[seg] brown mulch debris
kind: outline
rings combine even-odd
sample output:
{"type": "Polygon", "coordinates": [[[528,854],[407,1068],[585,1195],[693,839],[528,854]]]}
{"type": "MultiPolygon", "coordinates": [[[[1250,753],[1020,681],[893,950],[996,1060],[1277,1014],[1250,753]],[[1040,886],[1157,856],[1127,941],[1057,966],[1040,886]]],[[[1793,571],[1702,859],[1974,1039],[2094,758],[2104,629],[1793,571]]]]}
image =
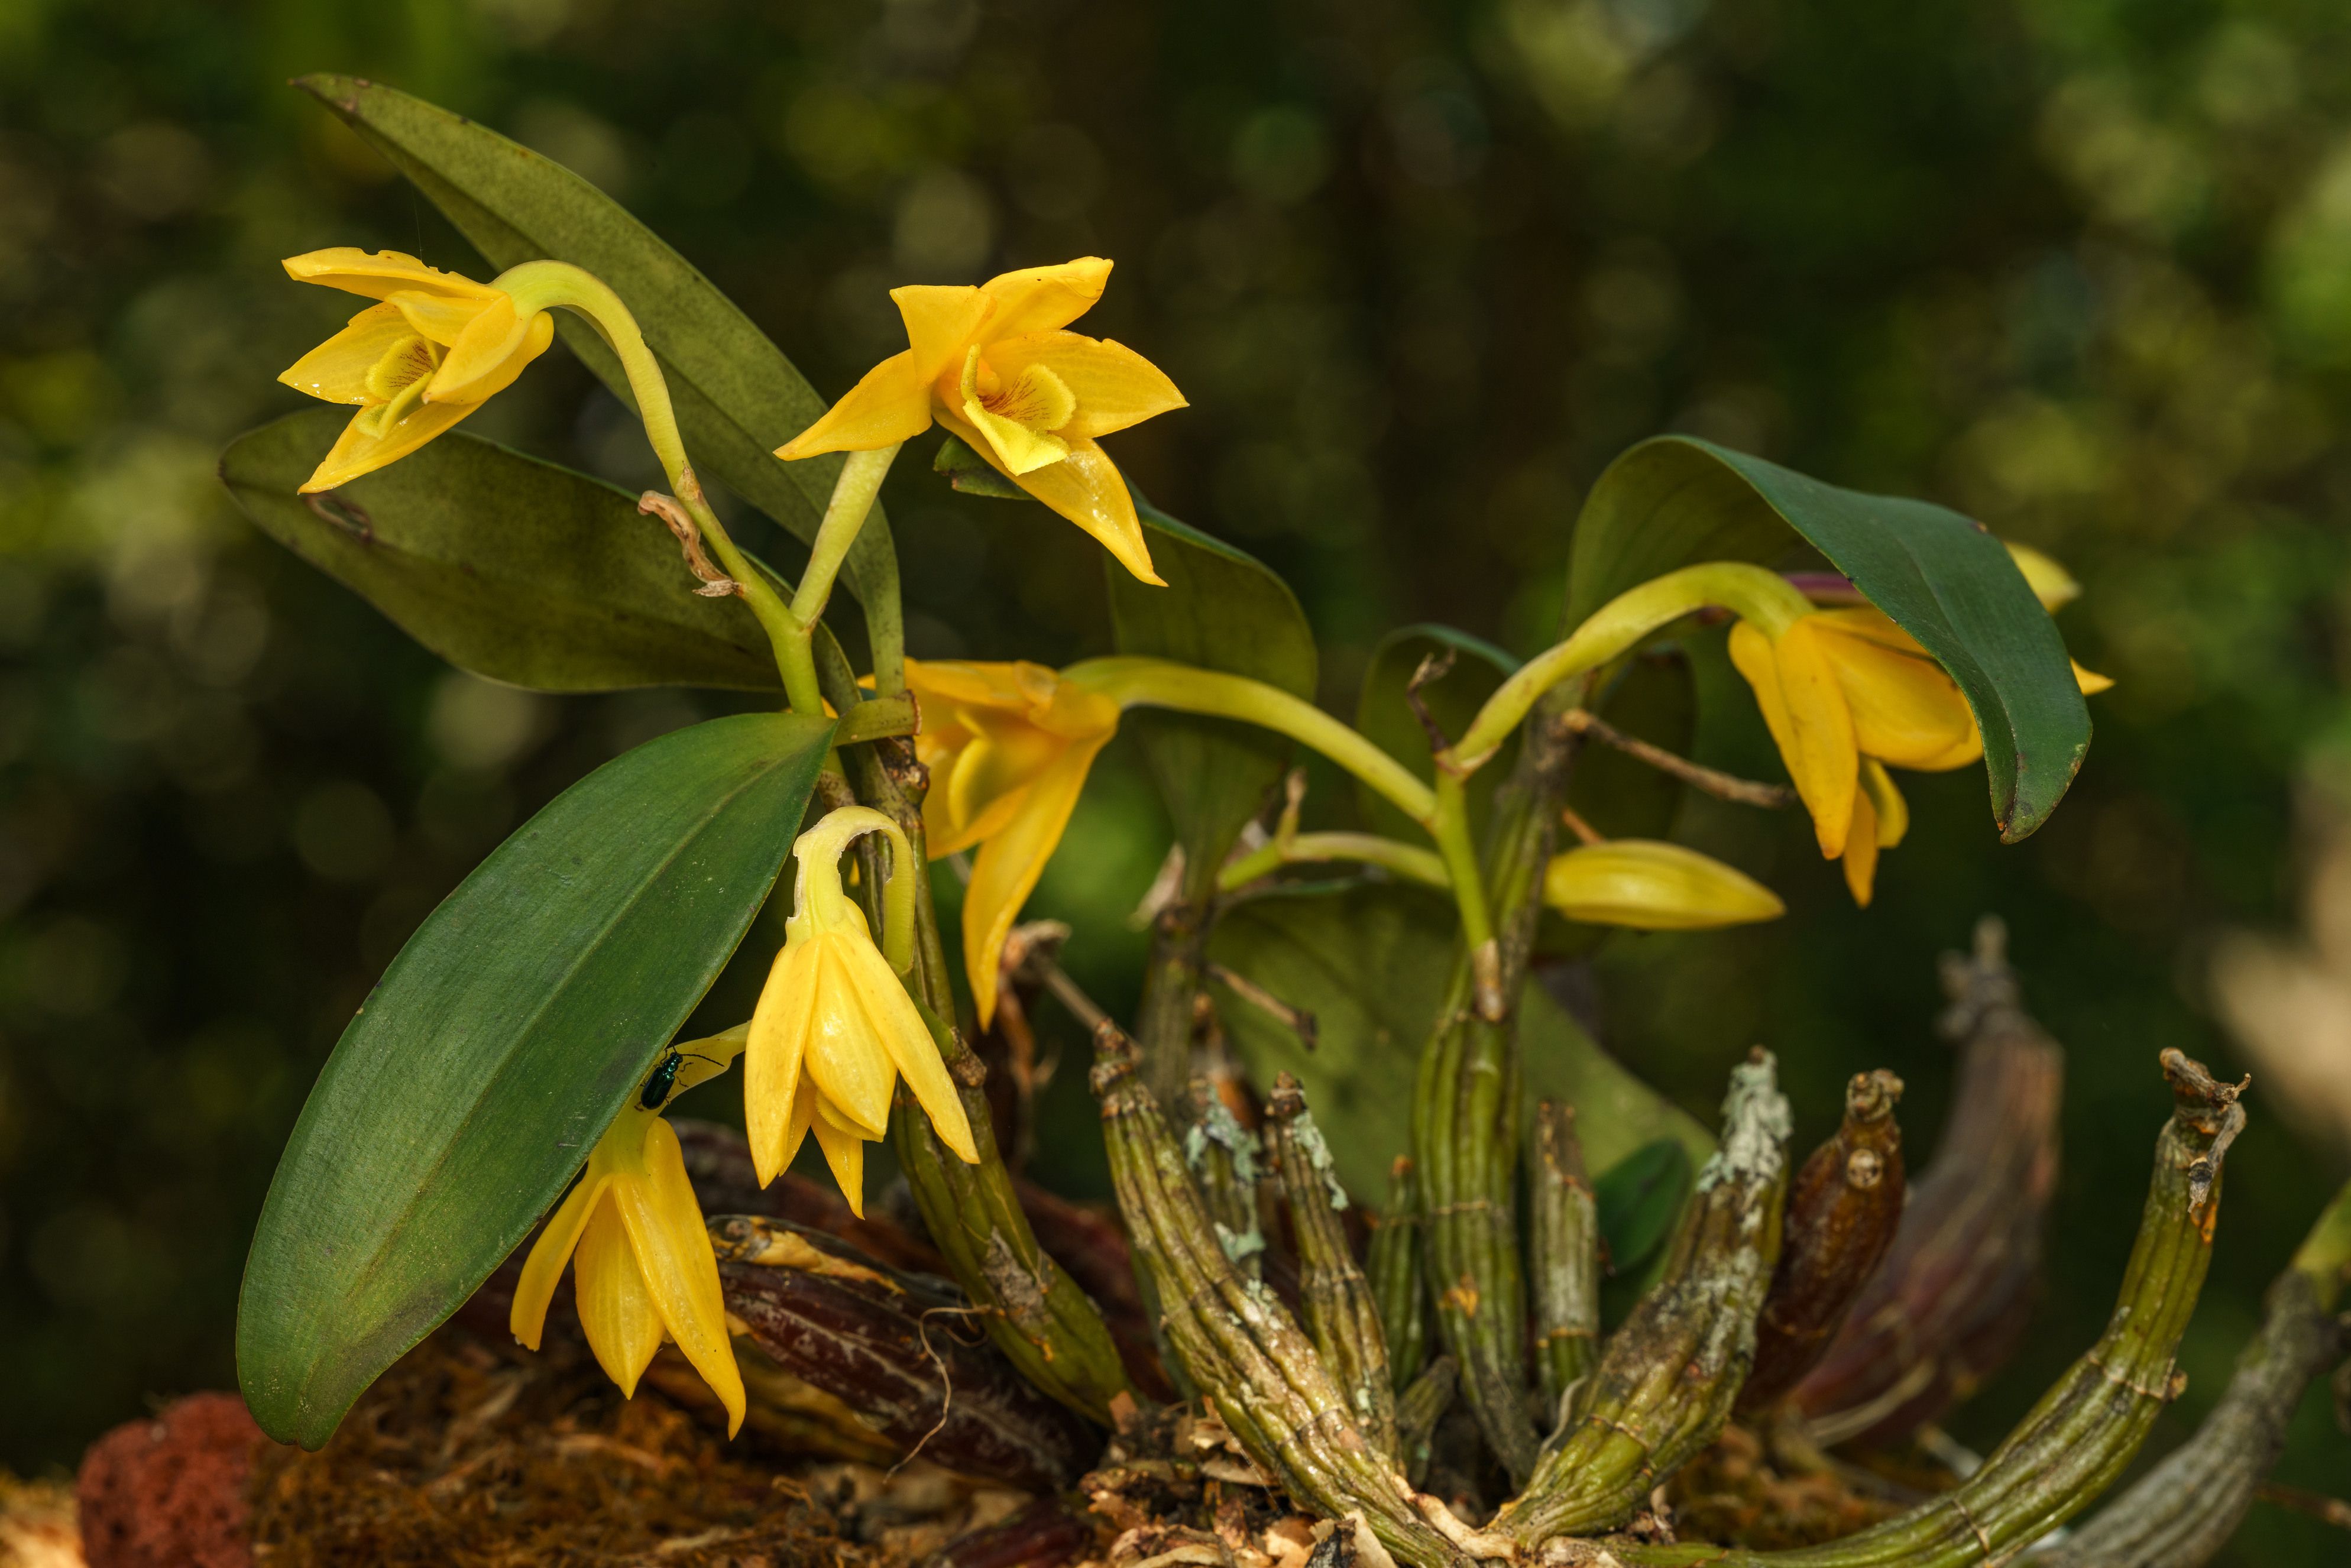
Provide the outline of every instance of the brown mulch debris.
{"type": "Polygon", "coordinates": [[[909,1465],[894,1476],[861,1465],[768,1464],[649,1392],[623,1401],[584,1352],[550,1344],[549,1354],[511,1360],[463,1335],[444,1331],[402,1360],[375,1385],[317,1455],[265,1444],[253,1484],[253,1562],[260,1568],[883,1568],[925,1558],[967,1531],[994,1524],[1027,1502],[1022,1494],[978,1489],[925,1464],[909,1465]]]}

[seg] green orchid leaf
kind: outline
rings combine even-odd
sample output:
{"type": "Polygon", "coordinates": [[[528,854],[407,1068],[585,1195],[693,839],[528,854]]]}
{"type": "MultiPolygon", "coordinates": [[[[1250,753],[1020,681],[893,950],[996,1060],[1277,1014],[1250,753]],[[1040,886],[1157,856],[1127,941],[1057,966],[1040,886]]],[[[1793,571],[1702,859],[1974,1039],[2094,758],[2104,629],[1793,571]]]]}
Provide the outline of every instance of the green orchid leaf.
{"type": "Polygon", "coordinates": [[[1874,496],[1833,486],[1773,464],[1687,436],[1646,440],[1618,457],[1595,483],[1579,518],[1571,556],[1568,622],[1572,627],[1623,591],[1684,565],[1714,559],[1776,564],[1808,544],[1940,661],[1964,692],[1982,731],[1992,813],[2005,841],[2017,841],[2039,828],[2068,789],[2088,747],[2091,726],[2061,637],[2001,544],[1978,523],[1946,508],[1916,499],[1874,496]]]}
{"type": "Polygon", "coordinates": [[[1594,1178],[1593,1190],[1598,1221],[1614,1272],[1624,1275],[1641,1270],[1667,1239],[1692,1180],[1690,1151],[1678,1140],[1662,1137],[1641,1146],[1594,1178]]]}
{"type": "MultiPolygon", "coordinates": [[[[1415,885],[1364,880],[1307,888],[1284,886],[1240,898],[1225,910],[1209,941],[1209,958],[1315,1019],[1317,1040],[1311,1053],[1292,1030],[1227,988],[1209,982],[1230,1040],[1253,1082],[1263,1089],[1282,1071],[1298,1076],[1349,1190],[1373,1202],[1384,1192],[1390,1161],[1409,1147],[1412,1081],[1429,1023],[1438,1011],[1456,946],[1456,913],[1446,894],[1415,885]]],[[[1669,1137],[1701,1162],[1714,1148],[1709,1133],[1612,1059],[1538,983],[1528,986],[1519,1015],[1527,1103],[1546,1097],[1575,1105],[1588,1169],[1607,1170],[1646,1143],[1669,1137]]]]}
{"type": "MultiPolygon", "coordinates": [[[[1158,588],[1137,581],[1115,560],[1104,558],[1113,632],[1119,653],[1160,657],[1256,679],[1311,701],[1314,697],[1319,659],[1311,627],[1296,599],[1282,580],[1252,557],[1153,508],[1137,494],[1136,503],[1155,567],[1167,585],[1158,588]]],[[[1202,896],[1243,826],[1261,808],[1292,756],[1290,741],[1268,732],[1226,720],[1160,712],[1135,712],[1123,721],[1139,735],[1186,856],[1188,897],[1202,896]]]]}
{"type": "Polygon", "coordinates": [[[933,471],[947,478],[952,488],[960,493],[1012,500],[1033,499],[1014,482],[1008,478],[960,439],[951,434],[946,437],[934,458],[933,471]]]}
{"type": "MultiPolygon", "coordinates": [[[[1463,733],[1484,702],[1519,664],[1510,653],[1468,633],[1440,624],[1422,623],[1390,632],[1374,648],[1359,689],[1354,723],[1356,729],[1426,780],[1434,780],[1432,742],[1406,696],[1409,684],[1425,659],[1452,659],[1449,666],[1417,693],[1429,716],[1450,740],[1463,733]]],[[[1425,842],[1426,832],[1374,790],[1358,784],[1356,794],[1364,825],[1372,831],[1409,842],[1425,842]]],[[[1473,827],[1482,839],[1485,814],[1494,789],[1508,775],[1516,743],[1513,736],[1504,754],[1472,776],[1468,791],[1473,827]]]]}
{"type": "MultiPolygon", "coordinates": [[[[701,475],[717,479],[805,542],[812,542],[843,459],[837,455],[785,465],[772,452],[816,421],[827,405],[789,361],[747,316],[679,254],[589,182],[552,161],[462,117],[390,88],[347,76],[317,73],[295,83],[340,117],[434,202],[496,270],[542,257],[578,265],[612,287],[632,312],[664,372],[687,451],[701,475]]],[[[886,520],[878,502],[846,559],[841,579],[862,605],[882,692],[897,691],[904,651],[897,565],[886,520]]],[[[590,325],[566,310],[555,315],[567,344],[626,405],[634,405],[617,359],[590,325]]]]}
{"type": "Polygon", "coordinates": [[[605,765],[551,802],[496,850],[432,914],[391,964],[323,1067],[285,1150],[256,1229],[240,1298],[237,1364],[246,1400],[269,1436],[317,1448],[366,1385],[470,1296],[556,1199],[734,951],[772,887],[803,813],[833,727],[790,714],[750,714],[708,721],[653,740],[605,765]]]}
{"type": "Polygon", "coordinates": [[[670,531],[614,486],[458,431],[447,434],[402,461],[319,497],[297,492],[349,418],[348,410],[322,407],[286,417],[238,438],[223,455],[220,474],[234,497],[254,524],[306,560],[360,593],[422,643],[460,667],[491,679],[546,691],[578,692],[669,684],[768,691],[780,687],[775,660],[757,621],[738,601],[700,598],[670,531]]]}

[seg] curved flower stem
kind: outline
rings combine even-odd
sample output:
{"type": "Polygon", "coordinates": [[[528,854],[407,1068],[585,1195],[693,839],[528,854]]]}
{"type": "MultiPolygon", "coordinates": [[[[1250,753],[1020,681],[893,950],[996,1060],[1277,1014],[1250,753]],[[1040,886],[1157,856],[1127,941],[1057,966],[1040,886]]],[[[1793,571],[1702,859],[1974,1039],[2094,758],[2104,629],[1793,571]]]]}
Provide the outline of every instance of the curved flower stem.
{"type": "Polygon", "coordinates": [[[1706,607],[1729,609],[1775,639],[1813,607],[1787,580],[1761,567],[1742,562],[1713,562],[1684,567],[1627,591],[1594,612],[1573,634],[1521,666],[1495,691],[1461,737],[1437,759],[1440,773],[1457,771],[1465,777],[1487,762],[1547,691],[1569,678],[1593,670],[1625,653],[1658,628],[1706,607]]]}
{"type": "Polygon", "coordinates": [[[835,809],[797,840],[794,852],[801,865],[795,885],[796,914],[806,911],[811,904],[844,902],[837,861],[854,840],[867,833],[881,833],[892,846],[892,869],[883,883],[883,934],[881,946],[893,969],[903,977],[912,970],[915,954],[915,879],[912,873],[913,853],[906,833],[898,823],[876,810],[861,805],[835,809]]]}
{"type": "Polygon", "coordinates": [[[1086,661],[1062,671],[1061,679],[1108,696],[1122,707],[1152,706],[1238,720],[1284,734],[1316,750],[1372,788],[1416,823],[1428,828],[1433,822],[1437,804],[1430,788],[1374,742],[1308,702],[1272,686],[1244,677],[1149,657],[1118,656],[1086,661]]]}
{"type": "Polygon", "coordinates": [[[664,378],[631,312],[612,289],[591,274],[569,263],[540,259],[518,265],[499,276],[492,285],[509,294],[519,315],[559,307],[569,308],[590,321],[619,357],[650,444],[677,498],[695,522],[769,638],[791,708],[808,715],[821,715],[821,705],[809,644],[809,631],[738,549],[709,507],[685,452],[664,378]]]}
{"type": "Polygon", "coordinates": [[[789,607],[805,638],[822,614],[838,572],[868,517],[882,484],[903,444],[894,444],[887,447],[848,454],[811,549],[810,559],[789,607]]]}
{"type": "Polygon", "coordinates": [[[1443,890],[1450,885],[1444,859],[1434,852],[1371,833],[1335,831],[1297,834],[1286,840],[1278,838],[1254,852],[1228,862],[1217,876],[1217,891],[1228,894],[1287,864],[1349,861],[1377,866],[1405,880],[1443,890]]]}

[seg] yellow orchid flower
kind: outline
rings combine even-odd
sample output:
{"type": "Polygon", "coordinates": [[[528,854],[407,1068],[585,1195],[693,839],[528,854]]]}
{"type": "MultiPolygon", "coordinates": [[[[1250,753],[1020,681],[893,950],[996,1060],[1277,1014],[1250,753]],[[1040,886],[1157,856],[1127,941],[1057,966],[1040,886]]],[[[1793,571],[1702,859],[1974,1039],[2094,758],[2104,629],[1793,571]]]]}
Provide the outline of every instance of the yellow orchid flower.
{"type": "Polygon", "coordinates": [[[913,883],[902,873],[890,876],[885,891],[887,958],[872,939],[862,911],[843,893],[838,860],[852,838],[874,831],[890,837],[896,867],[908,864],[908,845],[894,823],[866,807],[847,807],[832,811],[796,841],[795,910],[750,1024],[745,1052],[747,1124],[755,1166],[763,1186],[787,1168],[811,1130],[853,1212],[862,1217],[862,1145],[884,1137],[893,1089],[902,1074],[943,1141],[967,1163],[979,1159],[968,1120],[926,1024],[899,977],[912,962],[913,883]]]}
{"type": "Polygon", "coordinates": [[[982,1027],[993,1020],[1000,956],[1008,934],[1065,831],[1094,758],[1116,731],[1120,709],[1113,700],[1061,679],[1053,670],[1030,663],[971,663],[906,660],[905,681],[922,702],[924,719],[915,747],[932,779],[924,808],[928,852],[936,859],[978,845],[962,915],[965,963],[982,1027]]]}
{"type": "Polygon", "coordinates": [[[1774,919],[1785,913],[1779,896],[1736,869],[1698,852],[1666,841],[1627,839],[1581,845],[1553,856],[1545,870],[1544,901],[1572,920],[1647,930],[1697,930],[1774,919]]]}
{"type": "MultiPolygon", "coordinates": [[[[1982,757],[1981,733],[1959,686],[1925,648],[1881,611],[1863,605],[1814,610],[1774,640],[1746,620],[1733,625],[1729,656],[1750,685],[1814,826],[1824,856],[1842,859],[1846,881],[1857,904],[1870,903],[1878,852],[1897,844],[1907,830],[1907,810],[1887,768],[1933,772],[1967,766],[1982,757]]],[[[2058,562],[2027,547],[2007,547],[2044,608],[2053,611],[2079,594],[2079,586],[2058,562]]],[[[2109,689],[2114,682],[2072,663],[2078,687],[2085,695],[2109,689]]]]}
{"type": "Polygon", "coordinates": [[[1128,487],[1096,439],[1188,404],[1165,374],[1142,356],[1114,341],[1089,338],[1062,329],[1099,300],[1113,264],[1086,256],[1066,264],[1005,273],[980,286],[910,286],[891,290],[906,326],[910,347],[872,370],[823,416],[775,454],[788,462],[828,453],[889,448],[918,435],[937,421],[1036,499],[1098,538],[1139,580],[1158,584],[1128,487]]]}
{"type": "Polygon", "coordinates": [[[286,259],[289,277],[381,300],[351,318],[345,329],[298,360],[278,380],[323,401],[361,405],[341,436],[302,488],[303,493],[327,490],[399,460],[457,423],[507,385],[552,342],[553,321],[544,310],[517,311],[513,298],[502,289],[437,269],[404,254],[337,246],[286,259]]]}
{"type": "Polygon", "coordinates": [[[745,1386],[732,1348],[716,1259],[674,1130],[663,1117],[632,1104],[612,1124],[591,1152],[581,1179],[547,1223],[524,1266],[510,1312],[510,1329],[524,1346],[538,1350],[552,1294],[567,1264],[574,1264],[578,1313],[597,1361],[628,1397],[664,1339],[673,1340],[726,1406],[730,1437],[740,1427],[747,1407],[745,1386]]]}

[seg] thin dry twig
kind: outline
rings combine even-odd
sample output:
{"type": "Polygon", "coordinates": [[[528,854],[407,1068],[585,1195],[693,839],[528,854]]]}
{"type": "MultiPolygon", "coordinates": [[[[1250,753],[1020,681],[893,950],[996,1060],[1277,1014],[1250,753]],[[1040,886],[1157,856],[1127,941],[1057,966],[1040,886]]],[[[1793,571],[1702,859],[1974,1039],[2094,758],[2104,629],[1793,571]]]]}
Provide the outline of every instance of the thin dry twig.
{"type": "Polygon", "coordinates": [[[692,517],[675,499],[658,491],[647,490],[640,497],[639,513],[659,517],[677,538],[688,568],[702,584],[694,591],[701,597],[720,598],[740,593],[740,585],[719,570],[705,554],[698,528],[692,517]]]}
{"type": "Polygon", "coordinates": [[[1297,1036],[1304,1049],[1312,1052],[1318,1042],[1318,1028],[1314,1014],[1288,1003],[1224,965],[1211,961],[1204,965],[1204,976],[1227,988],[1253,1007],[1268,1015],[1297,1036]]]}
{"type": "Polygon", "coordinates": [[[1608,746],[1717,798],[1769,809],[1783,809],[1794,803],[1797,795],[1790,787],[1745,779],[1699,764],[1620,730],[1585,710],[1571,709],[1562,716],[1571,730],[1608,746]]]}
{"type": "Polygon", "coordinates": [[[2262,1500],[2311,1516],[2336,1528],[2351,1530],[2351,1503],[2320,1493],[2272,1481],[2264,1481],[2256,1488],[2255,1495],[2262,1500]]]}
{"type": "Polygon", "coordinates": [[[1583,845],[1589,846],[1605,842],[1607,839],[1571,807],[1563,805],[1560,809],[1562,821],[1583,845]]]}
{"type": "Polygon", "coordinates": [[[1450,747],[1451,740],[1436,720],[1420,694],[1423,688],[1443,678],[1454,666],[1458,656],[1456,649],[1447,648],[1443,653],[1424,655],[1406,685],[1405,699],[1428,737],[1433,756],[1442,757],[1450,747]]]}

